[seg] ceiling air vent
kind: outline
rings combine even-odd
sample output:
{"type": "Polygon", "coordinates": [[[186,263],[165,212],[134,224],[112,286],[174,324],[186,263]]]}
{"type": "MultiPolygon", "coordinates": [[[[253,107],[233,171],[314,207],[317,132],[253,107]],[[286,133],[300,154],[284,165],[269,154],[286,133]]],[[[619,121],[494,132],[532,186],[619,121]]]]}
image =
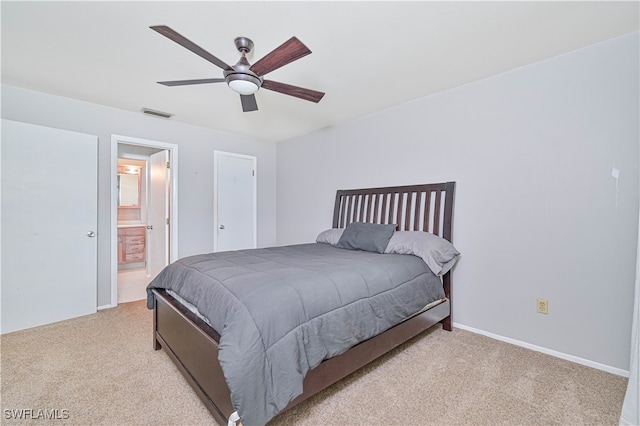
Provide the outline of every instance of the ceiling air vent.
{"type": "Polygon", "coordinates": [[[169,119],[173,116],[173,114],[155,110],[147,108],[142,108],[142,113],[146,115],[160,118],[169,119]]]}

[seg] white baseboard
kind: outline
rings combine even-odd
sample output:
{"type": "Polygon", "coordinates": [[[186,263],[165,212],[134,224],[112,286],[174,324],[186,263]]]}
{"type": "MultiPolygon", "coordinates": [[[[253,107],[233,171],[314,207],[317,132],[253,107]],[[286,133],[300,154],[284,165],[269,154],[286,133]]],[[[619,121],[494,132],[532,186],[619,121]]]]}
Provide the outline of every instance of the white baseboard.
{"type": "Polygon", "coordinates": [[[623,415],[622,414],[619,421],[619,425],[622,426],[635,426],[639,423],[632,422],[630,419],[627,418],[623,415]]]}
{"type": "Polygon", "coordinates": [[[512,344],[556,357],[590,367],[608,372],[623,377],[629,377],[629,371],[599,363],[589,360],[560,352],[514,339],[502,336],[478,329],[461,324],[453,322],[453,326],[464,330],[489,337],[494,339],[512,344]]]}
{"type": "Polygon", "coordinates": [[[109,305],[105,305],[99,306],[98,305],[97,310],[102,310],[116,307],[118,305],[107,304],[109,305]]]}

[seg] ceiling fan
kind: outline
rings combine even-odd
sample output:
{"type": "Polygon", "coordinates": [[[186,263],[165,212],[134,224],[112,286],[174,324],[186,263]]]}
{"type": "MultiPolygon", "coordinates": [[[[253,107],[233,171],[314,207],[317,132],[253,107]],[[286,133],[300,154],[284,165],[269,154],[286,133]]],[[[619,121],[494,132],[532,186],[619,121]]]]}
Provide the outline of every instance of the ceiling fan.
{"type": "Polygon", "coordinates": [[[254,93],[262,88],[274,91],[317,103],[322,99],[324,93],[279,82],[264,79],[264,75],[285,65],[312,53],[306,46],[295,37],[293,37],[269,53],[253,65],[249,64],[245,56],[253,49],[253,42],[245,37],[237,37],[234,41],[236,48],[242,54],[240,59],[233,67],[227,64],[167,26],[150,26],[154,30],[222,69],[224,78],[215,78],[169,81],[161,81],[157,83],[167,86],[176,86],[226,82],[231,89],[240,94],[242,108],[244,112],[254,111],[258,109],[254,93]]]}

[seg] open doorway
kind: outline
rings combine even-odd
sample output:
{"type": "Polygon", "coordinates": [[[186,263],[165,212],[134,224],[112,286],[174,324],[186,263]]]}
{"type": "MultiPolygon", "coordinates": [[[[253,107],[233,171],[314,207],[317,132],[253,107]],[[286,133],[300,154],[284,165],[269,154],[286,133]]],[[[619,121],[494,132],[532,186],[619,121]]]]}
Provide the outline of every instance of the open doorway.
{"type": "Polygon", "coordinates": [[[112,157],[112,251],[111,305],[144,299],[146,286],[167,264],[177,258],[177,193],[177,145],[122,136],[113,135],[111,151],[112,157]]]}

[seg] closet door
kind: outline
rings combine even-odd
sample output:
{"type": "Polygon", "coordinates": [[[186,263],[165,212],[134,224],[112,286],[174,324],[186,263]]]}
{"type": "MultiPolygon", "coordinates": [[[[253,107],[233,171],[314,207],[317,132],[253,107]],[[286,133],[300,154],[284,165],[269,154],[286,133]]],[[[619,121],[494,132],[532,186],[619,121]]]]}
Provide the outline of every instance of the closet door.
{"type": "Polygon", "coordinates": [[[1,233],[1,279],[2,283],[1,318],[1,332],[6,333],[97,312],[97,137],[89,135],[6,120],[2,120],[1,157],[1,233]]]}
{"type": "Polygon", "coordinates": [[[255,174],[257,157],[216,151],[214,153],[215,170],[214,187],[214,202],[216,234],[214,240],[214,251],[223,251],[256,248],[256,230],[257,216],[256,199],[257,195],[256,188],[256,178],[255,174]]]}

